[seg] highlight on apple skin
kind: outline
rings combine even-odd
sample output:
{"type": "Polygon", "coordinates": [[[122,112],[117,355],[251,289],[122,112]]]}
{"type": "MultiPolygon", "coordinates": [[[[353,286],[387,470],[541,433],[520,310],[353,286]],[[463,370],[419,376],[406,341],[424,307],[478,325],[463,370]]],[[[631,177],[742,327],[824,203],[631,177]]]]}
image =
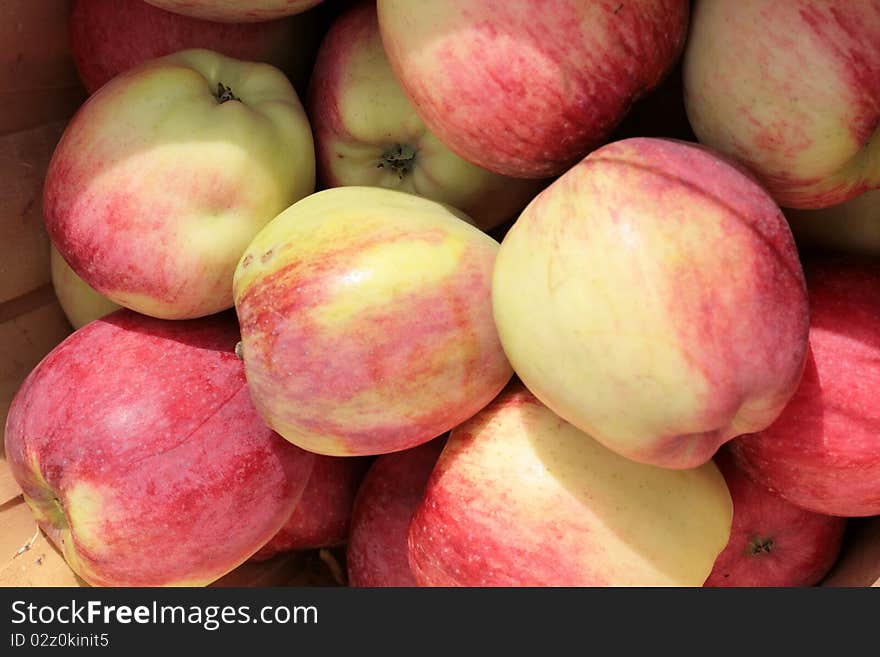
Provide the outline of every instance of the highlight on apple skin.
{"type": "Polygon", "coordinates": [[[372,461],[364,457],[336,457],[315,455],[313,468],[299,502],[280,531],[252,557],[251,561],[264,561],[282,552],[337,547],[345,544],[348,539],[354,501],[360,484],[372,461]]]}
{"type": "Polygon", "coordinates": [[[309,451],[332,456],[366,456],[401,450],[429,441],[473,415],[495,397],[512,375],[492,320],[491,277],[499,243],[472,225],[454,208],[407,193],[375,187],[339,187],[315,193],[284,211],[261,231],[243,254],[234,276],[235,305],[241,326],[245,369],[254,403],[265,421],[285,438],[309,451]]]}
{"type": "Polygon", "coordinates": [[[490,172],[466,161],[451,151],[426,128],[396,80],[385,55],[380,36],[374,0],[362,0],[337,18],[321,43],[306,103],[314,133],[319,183],[327,187],[351,185],[380,186],[418,194],[456,207],[472,218],[477,226],[486,231],[514,218],[547,182],[542,180],[518,180],[490,172]]]}
{"type": "Polygon", "coordinates": [[[811,320],[807,366],[800,386],[777,420],[761,432],[740,437],[730,443],[739,464],[750,476],[800,507],[824,514],[851,517],[880,515],[880,264],[876,260],[851,257],[833,257],[805,261],[804,266],[809,293],[811,320]]]}
{"type": "Polygon", "coordinates": [[[267,64],[238,61],[210,51],[194,49],[155,59],[114,78],[89,98],[70,121],[50,160],[44,191],[44,216],[49,236],[71,268],[92,287],[114,302],[144,314],[167,319],[185,319],[213,314],[233,306],[231,278],[239,257],[255,234],[283,209],[314,190],[314,150],[308,119],[291,84],[279,70],[267,64]]]}
{"type": "Polygon", "coordinates": [[[728,447],[724,445],[713,459],[724,477],[733,502],[733,519],[730,541],[716,560],[712,571],[703,586],[710,587],[804,587],[817,585],[838,559],[847,523],[847,519],[808,511],[787,501],[763,485],[752,480],[736,463],[728,447]]]}
{"type": "Polygon", "coordinates": [[[79,76],[87,92],[91,94],[115,76],[151,59],[191,48],[209,49],[237,59],[264,62],[277,67],[289,77],[299,92],[305,88],[318,44],[315,22],[310,14],[256,23],[221,23],[194,18],[166,11],[140,0],[73,0],[69,20],[70,50],[79,76]]]}
{"type": "Polygon", "coordinates": [[[875,2],[840,2],[836,0],[802,0],[786,2],[771,0],[697,0],[694,5],[684,65],[685,100],[691,124],[700,141],[745,163],[755,173],[781,206],[796,208],[820,208],[834,206],[880,185],[880,6],[875,2]]]}
{"type": "Polygon", "coordinates": [[[413,517],[408,534],[408,560],[419,586],[701,586],[711,571],[714,562],[729,540],[732,515],[731,499],[722,475],[711,461],[691,470],[672,470],[641,464],[615,454],[554,414],[517,382],[471,419],[454,429],[430,477],[425,494],[413,517]]]}
{"type": "Polygon", "coordinates": [[[377,457],[367,473],[359,489],[355,500],[346,555],[348,585],[354,587],[413,587],[417,585],[409,565],[407,536],[413,515],[423,498],[427,481],[448,437],[443,436],[413,448],[377,457]]]}
{"type": "Polygon", "coordinates": [[[299,14],[320,4],[323,0],[145,0],[149,4],[173,12],[197,18],[222,22],[238,23],[259,22],[299,14]]]}
{"type": "Polygon", "coordinates": [[[565,2],[546,3],[522,0],[488,3],[476,0],[377,0],[382,41],[396,76],[426,125],[437,138],[464,159],[498,174],[521,178],[545,178],[560,174],[608,138],[634,101],[657,86],[676,62],[683,48],[688,28],[689,2],[685,0],[652,0],[565,2]]]}
{"type": "Polygon", "coordinates": [[[503,238],[493,277],[494,316],[504,350],[521,381],[550,409],[612,450],[633,460],[671,468],[688,468],[707,462],[724,441],[771,425],[797,388],[806,356],[809,314],[803,273],[791,232],[779,208],[751,176],[703,146],[663,139],[635,138],[611,143],[592,153],[535,198],[503,238]]]}
{"type": "Polygon", "coordinates": [[[120,308],[119,306],[97,292],[81,279],[67,264],[56,248],[50,244],[50,268],[52,284],[57,299],[65,315],[73,328],[77,329],[120,308]]]}
{"type": "Polygon", "coordinates": [[[5,427],[5,451],[9,466],[42,530],[56,545],[74,572],[91,585],[112,586],[206,585],[242,564],[280,529],[299,501],[314,462],[314,455],[294,447],[265,426],[250,401],[242,364],[233,351],[239,332],[232,312],[197,320],[168,322],[120,310],[71,334],[32,371],[14,398],[5,427]]]}

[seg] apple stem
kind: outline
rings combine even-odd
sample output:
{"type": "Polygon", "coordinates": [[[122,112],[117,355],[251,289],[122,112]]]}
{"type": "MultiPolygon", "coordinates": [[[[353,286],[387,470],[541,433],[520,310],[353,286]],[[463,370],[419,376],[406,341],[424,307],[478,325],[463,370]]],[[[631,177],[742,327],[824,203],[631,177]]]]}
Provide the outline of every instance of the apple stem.
{"type": "Polygon", "coordinates": [[[763,554],[769,554],[773,549],[774,543],[773,538],[756,536],[751,538],[748,544],[748,552],[753,556],[759,556],[763,554]]]}
{"type": "Polygon", "coordinates": [[[243,360],[243,345],[242,341],[238,341],[234,348],[234,352],[236,356],[239,360],[243,360]]]}
{"type": "Polygon", "coordinates": [[[396,172],[401,180],[411,171],[414,165],[417,152],[413,147],[406,144],[396,144],[384,152],[377,163],[377,168],[383,168],[387,167],[396,172]]]}
{"type": "Polygon", "coordinates": [[[225,85],[221,82],[218,82],[217,97],[220,104],[224,103],[231,100],[240,101],[242,100],[232,92],[231,87],[225,85]]]}

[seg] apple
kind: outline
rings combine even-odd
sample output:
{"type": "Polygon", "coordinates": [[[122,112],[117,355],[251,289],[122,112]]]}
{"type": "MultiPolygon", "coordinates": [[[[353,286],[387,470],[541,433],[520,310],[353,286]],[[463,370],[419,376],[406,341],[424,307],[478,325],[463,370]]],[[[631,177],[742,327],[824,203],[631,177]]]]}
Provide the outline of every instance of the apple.
{"type": "Polygon", "coordinates": [[[190,48],[207,48],[238,59],[260,61],[275,65],[289,76],[298,90],[304,90],[314,57],[318,39],[311,14],[301,14],[294,17],[257,23],[222,23],[193,18],[160,9],[141,0],[74,0],[70,12],[70,50],[80,78],[87,92],[92,93],[115,76],[148,60],[190,48]]]}
{"type": "Polygon", "coordinates": [[[717,556],[729,541],[732,512],[731,499],[722,475],[711,461],[691,470],[673,470],[641,464],[617,455],[551,412],[521,385],[513,384],[478,414],[453,430],[431,474],[423,498],[411,521],[408,537],[408,560],[419,586],[702,586],[717,556]]]}
{"type": "Polygon", "coordinates": [[[293,87],[279,70],[267,64],[242,62],[208,50],[192,49],[150,61],[113,79],[88,99],[67,126],[48,166],[44,192],[44,215],[49,236],[71,268],[91,286],[117,304],[158,318],[185,319],[213,314],[233,306],[231,278],[239,257],[256,233],[279,212],[314,190],[314,149],[308,120],[293,87]]]}
{"type": "Polygon", "coordinates": [[[393,70],[426,125],[436,137],[464,159],[496,173],[519,178],[545,178],[562,173],[608,137],[634,101],[658,85],[676,61],[685,43],[690,5],[687,0],[647,0],[544,3],[523,0],[489,3],[476,0],[377,0],[382,39],[393,70]]]}
{"type": "Polygon", "coordinates": [[[121,310],[81,328],[61,343],[31,372],[13,399],[6,425],[5,444],[7,462],[41,528],[59,548],[73,571],[89,584],[111,586],[203,585],[212,582],[248,559],[280,529],[300,499],[313,465],[314,456],[287,443],[263,424],[250,401],[242,364],[233,351],[239,332],[232,312],[197,320],[168,322],[121,310]]]}
{"type": "Polygon", "coordinates": [[[880,6],[877,2],[839,2],[835,0],[800,0],[794,3],[771,0],[698,0],[694,7],[687,49],[684,58],[684,83],[687,111],[693,128],[700,141],[745,163],[753,170],[781,206],[797,208],[821,208],[839,204],[870,189],[880,187],[880,139],[876,139],[880,116],[880,6]]]}
{"type": "Polygon", "coordinates": [[[364,478],[355,498],[346,556],[348,584],[353,587],[413,587],[417,586],[409,565],[407,537],[412,516],[422,500],[427,482],[446,441],[445,436],[410,449],[377,457],[364,478]]]}
{"type": "Polygon", "coordinates": [[[786,209],[786,214],[797,244],[802,251],[832,252],[875,257],[880,256],[880,190],[867,192],[848,201],[828,208],[813,210],[786,209]]]}
{"type": "Polygon", "coordinates": [[[69,267],[55,247],[50,244],[50,263],[51,279],[56,296],[65,315],[74,329],[78,329],[92,321],[119,309],[119,306],[97,292],[86,283],[69,267]]]}
{"type": "Polygon", "coordinates": [[[804,277],[792,236],[780,209],[754,179],[720,156],[696,144],[651,138],[635,138],[614,142],[595,151],[552,184],[528,206],[504,238],[496,263],[493,284],[494,314],[502,345],[516,373],[535,395],[561,417],[616,452],[638,461],[671,468],[691,468],[708,461],[721,444],[740,434],[765,428],[774,421],[797,387],[804,367],[809,319],[804,277]]]}
{"type": "Polygon", "coordinates": [[[323,0],[145,0],[150,4],[172,12],[207,20],[236,23],[260,22],[301,13],[321,3],[323,0]]]}
{"type": "Polygon", "coordinates": [[[282,552],[343,546],[348,537],[354,499],[361,481],[371,463],[367,458],[344,458],[316,455],[311,473],[299,502],[280,531],[252,557],[252,561],[264,561],[282,552]]]}
{"type": "Polygon", "coordinates": [[[712,587],[804,587],[816,585],[835,563],[839,554],[846,525],[846,519],[807,511],[788,502],[767,488],[753,481],[738,467],[726,445],[713,458],[727,482],[733,505],[733,518],[730,542],[714,563],[713,570],[703,586],[712,587]]]}
{"type": "Polygon", "coordinates": [[[496,396],[513,374],[500,345],[492,317],[490,281],[499,243],[466,221],[466,216],[451,207],[418,196],[384,188],[351,186],[324,190],[299,201],[270,222],[248,246],[234,274],[235,305],[241,325],[245,370],[255,405],[267,424],[294,444],[316,453],[333,456],[366,456],[402,450],[429,441],[471,416],[496,396]]]}
{"type": "Polygon", "coordinates": [[[808,260],[804,265],[809,293],[811,321],[809,340],[810,351],[802,383],[778,419],[763,431],[735,439],[730,446],[741,466],[757,481],[769,487],[793,504],[820,513],[847,517],[880,515],[880,361],[880,261],[852,258],[808,260]]]}
{"type": "Polygon", "coordinates": [[[469,215],[482,230],[489,230],[515,216],[544,185],[544,181],[516,180],[482,169],[455,155],[427,129],[399,86],[385,56],[380,36],[374,0],[366,0],[358,3],[337,18],[322,42],[318,54],[307,101],[315,141],[318,178],[327,187],[351,185],[380,186],[418,194],[457,207],[469,215]]]}

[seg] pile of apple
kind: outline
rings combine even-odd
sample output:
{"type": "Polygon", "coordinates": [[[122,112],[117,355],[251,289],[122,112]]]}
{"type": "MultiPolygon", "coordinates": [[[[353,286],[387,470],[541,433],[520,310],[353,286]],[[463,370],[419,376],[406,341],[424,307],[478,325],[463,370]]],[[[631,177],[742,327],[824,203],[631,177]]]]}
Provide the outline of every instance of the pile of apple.
{"type": "Polygon", "coordinates": [[[44,217],[53,246],[53,281],[75,331],[33,370],[13,402],[5,432],[6,456],[40,525],[83,579],[94,585],[206,585],[249,559],[264,559],[283,551],[345,546],[348,583],[357,586],[752,586],[817,584],[836,561],[848,518],[880,515],[880,194],[880,105],[880,4],[873,2],[746,0],[360,0],[76,0],[70,19],[73,56],[90,97],[71,120],[52,158],[45,182],[44,217]],[[680,64],[681,99],[696,140],[617,131],[628,115],[649,104],[680,64]],[[791,227],[799,224],[824,254],[797,248],[791,227]]]}

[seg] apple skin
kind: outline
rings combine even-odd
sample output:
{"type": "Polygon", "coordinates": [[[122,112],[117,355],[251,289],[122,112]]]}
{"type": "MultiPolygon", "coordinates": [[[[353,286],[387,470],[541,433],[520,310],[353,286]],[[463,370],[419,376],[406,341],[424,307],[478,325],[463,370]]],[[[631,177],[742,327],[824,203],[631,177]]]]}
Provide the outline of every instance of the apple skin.
{"type": "Polygon", "coordinates": [[[188,319],[212,314],[233,306],[231,278],[239,257],[256,233],[283,209],[314,190],[314,149],[308,120],[292,86],[279,70],[267,64],[242,62],[207,50],[194,49],[155,59],[113,79],[90,97],[70,121],[49,163],[44,190],[44,215],[49,236],[71,268],[97,291],[114,302],[144,314],[167,319],[188,319]],[[218,84],[226,84],[240,100],[218,101],[218,84]]]}
{"type": "Polygon", "coordinates": [[[39,524],[61,551],[74,572],[91,585],[126,586],[205,585],[225,574],[249,558],[279,530],[298,502],[314,463],[314,456],[289,444],[264,426],[250,401],[242,364],[233,351],[239,332],[232,312],[198,320],[169,322],[121,310],[78,330],[60,344],[32,371],[15,396],[6,422],[5,447],[8,464],[39,524]]]}
{"type": "Polygon", "coordinates": [[[777,420],[766,430],[732,440],[731,448],[742,468],[755,480],[767,486],[794,504],[815,512],[847,517],[880,515],[880,343],[880,262],[854,258],[831,258],[805,261],[804,266],[810,298],[811,323],[807,366],[800,387],[777,420]]]}
{"type": "Polygon", "coordinates": [[[252,561],[264,561],[280,553],[289,551],[336,547],[344,544],[348,537],[354,500],[359,486],[372,461],[368,458],[344,458],[316,455],[312,471],[299,502],[280,531],[252,557],[252,561]]]}
{"type": "Polygon", "coordinates": [[[798,247],[803,252],[820,252],[857,255],[861,256],[880,257],[880,190],[867,192],[848,201],[828,208],[813,210],[786,209],[786,214],[798,247]]]}
{"type": "Polygon", "coordinates": [[[803,587],[816,585],[833,566],[839,556],[847,519],[812,512],[797,507],[748,477],[735,461],[725,445],[716,455],[714,461],[725,478],[733,505],[733,519],[730,542],[718,557],[704,587],[803,587]]]}
{"type": "Polygon", "coordinates": [[[374,0],[355,4],[334,22],[320,46],[307,99],[307,105],[315,138],[318,178],[325,187],[352,185],[380,186],[417,194],[451,205],[465,212],[482,229],[487,231],[512,218],[546,185],[545,181],[511,179],[480,168],[460,158],[428,131],[396,80],[385,55],[380,36],[374,0]],[[406,159],[400,160],[400,153],[406,153],[406,159]]]}
{"type": "Polygon", "coordinates": [[[492,317],[491,278],[499,243],[466,221],[466,216],[451,207],[418,196],[377,187],[338,187],[315,193],[283,212],[260,232],[243,255],[234,276],[235,305],[241,325],[245,369],[255,405],[267,424],[294,444],[316,453],[334,456],[366,456],[407,449],[430,440],[470,417],[497,395],[513,374],[500,345],[492,317]]]}
{"type": "Polygon", "coordinates": [[[503,347],[517,375],[539,399],[556,413],[614,451],[638,461],[671,468],[691,468],[709,460],[721,444],[742,433],[763,429],[775,420],[797,388],[804,367],[809,319],[803,272],[788,225],[770,196],[748,175],[722,157],[699,145],[660,139],[633,138],[600,147],[547,188],[524,211],[503,240],[496,263],[493,284],[494,316],[503,347]]]}
{"type": "Polygon", "coordinates": [[[700,141],[745,163],[756,174],[781,206],[797,208],[820,208],[835,205],[880,185],[880,139],[876,139],[880,119],[880,5],[876,2],[839,2],[835,0],[799,0],[788,2],[769,0],[698,0],[694,5],[688,44],[684,57],[685,100],[692,127],[700,141]]]}
{"type": "Polygon", "coordinates": [[[561,174],[610,135],[634,101],[658,85],[678,58],[687,34],[689,7],[687,0],[599,0],[590,2],[517,0],[489,3],[472,0],[379,0],[377,5],[382,38],[392,68],[426,125],[437,138],[466,160],[499,174],[521,178],[544,178],[561,174]]]}
{"type": "Polygon", "coordinates": [[[377,457],[364,478],[355,500],[346,557],[348,584],[353,587],[417,587],[409,565],[407,536],[411,520],[424,495],[426,484],[446,441],[444,436],[410,449],[377,457]]]}
{"type": "Polygon", "coordinates": [[[50,261],[51,279],[56,296],[65,315],[73,328],[77,329],[120,308],[119,306],[97,292],[86,283],[69,267],[55,247],[50,244],[50,261]]]}
{"type": "Polygon", "coordinates": [[[615,454],[552,413],[521,385],[513,384],[480,413],[453,430],[427,484],[425,494],[411,521],[408,537],[408,560],[419,586],[702,586],[730,535],[732,508],[727,486],[716,466],[710,462],[692,470],[672,470],[641,464],[615,454]]]}
{"type": "Polygon", "coordinates": [[[213,22],[185,16],[160,9],[140,0],[73,0],[69,18],[70,49],[79,76],[87,92],[91,94],[115,76],[148,60],[190,48],[206,48],[240,60],[264,62],[276,66],[289,77],[298,91],[304,91],[318,44],[315,22],[309,13],[273,21],[238,24],[213,22]]]}
{"type": "Polygon", "coordinates": [[[233,23],[242,23],[259,22],[299,14],[320,4],[323,0],[145,0],[150,4],[168,11],[206,20],[233,23]]]}

